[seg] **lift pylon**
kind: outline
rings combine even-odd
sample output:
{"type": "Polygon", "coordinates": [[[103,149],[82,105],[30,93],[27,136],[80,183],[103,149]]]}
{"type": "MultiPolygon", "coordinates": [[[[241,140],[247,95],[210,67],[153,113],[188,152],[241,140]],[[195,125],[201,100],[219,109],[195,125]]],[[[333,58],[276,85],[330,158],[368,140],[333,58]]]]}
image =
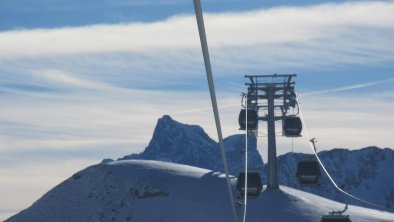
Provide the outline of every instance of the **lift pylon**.
{"type": "MultiPolygon", "coordinates": [[[[251,110],[256,110],[258,114],[258,121],[267,121],[268,147],[268,180],[267,189],[279,189],[277,174],[276,146],[275,121],[279,120],[283,120],[290,108],[295,108],[296,104],[296,95],[294,89],[295,82],[291,79],[297,75],[295,74],[276,74],[272,75],[246,75],[247,82],[245,84],[247,87],[247,91],[246,95],[248,106],[251,110]]],[[[251,131],[255,131],[258,129],[254,129],[251,131]]]]}

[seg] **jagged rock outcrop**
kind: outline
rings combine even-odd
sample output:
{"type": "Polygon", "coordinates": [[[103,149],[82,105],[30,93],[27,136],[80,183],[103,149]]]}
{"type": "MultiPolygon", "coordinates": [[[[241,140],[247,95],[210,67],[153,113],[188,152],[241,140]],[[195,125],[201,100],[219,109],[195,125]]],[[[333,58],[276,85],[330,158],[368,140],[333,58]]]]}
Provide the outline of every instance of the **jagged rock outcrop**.
{"type": "MultiPolygon", "coordinates": [[[[120,160],[134,159],[157,160],[170,162],[190,165],[221,172],[223,172],[223,165],[220,150],[218,143],[211,139],[200,126],[183,124],[173,120],[170,116],[166,115],[161,118],[158,121],[151,140],[149,144],[143,152],[139,154],[132,154],[119,159],[120,160]]],[[[226,154],[228,160],[230,173],[236,175],[243,167],[243,153],[245,145],[245,135],[233,135],[224,139],[226,154]]],[[[264,166],[262,159],[256,148],[256,138],[251,136],[248,139],[249,146],[248,155],[249,167],[254,170],[263,170],[264,166]]]]}

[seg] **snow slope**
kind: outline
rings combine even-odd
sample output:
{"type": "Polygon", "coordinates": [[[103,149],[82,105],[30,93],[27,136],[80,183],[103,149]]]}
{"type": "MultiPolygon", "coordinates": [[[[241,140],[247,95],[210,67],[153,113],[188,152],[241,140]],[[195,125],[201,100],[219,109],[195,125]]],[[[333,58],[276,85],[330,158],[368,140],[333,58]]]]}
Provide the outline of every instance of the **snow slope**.
{"type": "MultiPolygon", "coordinates": [[[[394,174],[394,150],[388,148],[382,149],[375,147],[368,147],[359,150],[335,149],[328,151],[323,151],[319,153],[320,158],[336,182],[340,185],[346,185],[345,189],[350,193],[369,201],[394,210],[394,177],[390,176],[394,174]]],[[[120,159],[135,159],[158,160],[185,164],[222,172],[223,168],[218,144],[209,137],[200,126],[183,124],[166,115],[159,119],[148,147],[141,154],[131,154],[120,159]]],[[[280,184],[322,196],[330,199],[343,201],[345,197],[335,189],[324,173],[322,177],[322,182],[320,186],[301,186],[295,178],[297,164],[299,160],[310,159],[312,155],[300,153],[288,153],[278,157],[278,179],[280,184]]],[[[230,174],[237,175],[243,168],[243,161],[242,150],[245,145],[245,135],[233,135],[224,139],[230,174]]],[[[266,183],[267,168],[258,152],[256,145],[256,138],[251,136],[249,140],[249,150],[248,154],[249,168],[261,172],[262,180],[266,183]]],[[[352,204],[364,206],[371,208],[371,205],[367,206],[358,201],[350,200],[352,204]]]]}
{"type": "MultiPolygon", "coordinates": [[[[71,177],[51,190],[27,209],[10,218],[5,222],[43,222],[114,221],[137,221],[198,222],[205,221],[210,222],[231,221],[231,213],[224,175],[209,170],[178,164],[145,160],[124,160],[122,161],[108,162],[92,166],[75,174],[71,177]]],[[[344,205],[318,196],[282,186],[280,191],[264,191],[258,199],[249,200],[247,221],[265,221],[276,222],[285,221],[300,222],[319,221],[321,215],[332,210],[340,210],[344,205]]],[[[394,221],[394,214],[349,205],[349,213],[353,221],[364,222],[383,222],[394,221]]],[[[239,205],[238,213],[241,218],[243,208],[239,205]]],[[[235,190],[235,181],[233,177],[232,182],[235,190]]]]}
{"type": "MultiPolygon", "coordinates": [[[[392,209],[394,209],[394,177],[392,176],[394,172],[394,150],[388,149],[382,149],[375,147],[368,147],[359,150],[335,149],[328,151],[323,151],[318,154],[320,158],[330,174],[338,184],[351,193],[373,203],[392,209]]],[[[301,186],[294,178],[297,164],[299,160],[308,159],[308,155],[297,153],[289,153],[278,158],[279,174],[279,183],[285,185],[319,195],[330,199],[343,200],[343,195],[336,191],[325,174],[322,175],[321,186],[301,186]]],[[[351,199],[350,202],[362,206],[362,203],[351,199]]],[[[370,205],[363,205],[367,207],[373,207],[370,205]]]]}

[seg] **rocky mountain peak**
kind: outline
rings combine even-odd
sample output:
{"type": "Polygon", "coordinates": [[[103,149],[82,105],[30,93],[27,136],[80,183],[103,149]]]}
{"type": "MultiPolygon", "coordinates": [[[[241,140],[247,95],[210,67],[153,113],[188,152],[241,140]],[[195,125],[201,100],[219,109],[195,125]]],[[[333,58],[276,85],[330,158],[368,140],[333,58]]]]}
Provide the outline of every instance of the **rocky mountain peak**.
{"type": "MultiPolygon", "coordinates": [[[[165,115],[159,119],[156,126],[151,140],[145,150],[139,154],[132,154],[119,159],[121,160],[128,159],[134,159],[157,160],[186,164],[213,170],[223,172],[223,167],[222,160],[218,143],[211,139],[200,126],[184,124],[172,119],[169,115],[165,115]]],[[[230,136],[224,139],[226,153],[229,164],[229,169],[231,173],[235,175],[241,170],[243,161],[243,153],[245,146],[245,135],[240,134],[230,136]]],[[[263,170],[264,165],[261,157],[257,150],[256,141],[256,137],[248,136],[249,150],[249,167],[255,170],[263,170]]]]}

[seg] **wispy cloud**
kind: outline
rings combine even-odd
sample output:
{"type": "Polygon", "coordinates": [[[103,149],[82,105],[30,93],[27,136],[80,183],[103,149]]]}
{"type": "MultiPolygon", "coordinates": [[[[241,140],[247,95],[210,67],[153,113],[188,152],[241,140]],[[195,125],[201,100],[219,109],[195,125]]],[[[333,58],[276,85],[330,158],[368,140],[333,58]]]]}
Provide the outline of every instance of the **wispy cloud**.
{"type": "MultiPolygon", "coordinates": [[[[13,69],[10,75],[1,75],[3,82],[11,83],[11,87],[7,85],[0,85],[0,91],[7,94],[7,101],[3,103],[4,111],[0,117],[4,120],[25,125],[25,132],[31,131],[36,132],[33,136],[44,136],[33,144],[44,146],[59,144],[58,147],[83,146],[87,143],[96,144],[94,136],[101,135],[100,143],[123,140],[126,136],[117,136],[123,131],[133,135],[138,140],[146,139],[151,130],[141,125],[153,127],[156,119],[163,114],[168,113],[190,120],[186,116],[195,113],[203,113],[209,115],[210,105],[205,94],[195,91],[181,94],[175,91],[176,86],[186,90],[189,84],[201,83],[201,90],[205,85],[197,31],[193,15],[174,17],[161,22],[108,25],[94,25],[85,27],[10,31],[0,33],[0,68],[13,69]],[[12,87],[12,83],[22,83],[25,77],[34,86],[49,87],[54,92],[32,92],[12,87]],[[159,87],[166,80],[171,85],[166,89],[159,87]],[[145,86],[143,81],[150,82],[149,88],[145,86]],[[142,132],[134,129],[144,127],[142,132]],[[12,66],[19,67],[22,62],[21,68],[8,68],[12,66]],[[47,129],[47,133],[36,129],[47,129]],[[66,134],[66,137],[52,136],[66,134]],[[128,124],[138,126],[134,128],[128,124]]],[[[304,7],[285,7],[235,13],[205,14],[209,43],[212,48],[212,59],[217,76],[227,78],[240,70],[249,71],[245,68],[266,66],[283,67],[311,66],[318,67],[322,64],[363,63],[394,60],[394,43],[390,37],[394,32],[394,24],[391,13],[394,9],[394,2],[354,2],[304,7]]],[[[303,94],[311,96],[364,88],[394,81],[390,79],[318,91],[303,94]]],[[[221,103],[221,110],[230,110],[237,114],[235,108],[239,106],[239,102],[230,99],[221,103]]],[[[10,127],[6,135],[10,136],[18,130],[10,127]]],[[[201,122],[207,123],[212,119],[199,117],[201,122]]],[[[12,148],[19,144],[6,143],[12,148]]],[[[22,137],[28,136],[22,133],[22,137]]]]}
{"type": "MultiPolygon", "coordinates": [[[[194,15],[184,15],[153,23],[136,23],[109,25],[102,24],[72,28],[68,27],[49,29],[20,30],[0,32],[0,69],[5,70],[0,77],[2,83],[12,85],[29,79],[30,84],[35,84],[42,87],[44,82],[54,87],[57,85],[68,89],[77,87],[93,90],[114,90],[114,86],[121,90],[125,88],[174,89],[201,89],[205,86],[201,54],[194,15]]],[[[215,77],[227,81],[238,81],[237,76],[246,73],[292,72],[302,69],[318,70],[347,65],[378,65],[391,64],[394,60],[394,43],[391,37],[394,33],[394,26],[391,14],[394,9],[394,2],[350,2],[352,3],[329,4],[304,7],[285,7],[266,9],[249,12],[205,14],[208,38],[215,77]]],[[[1,86],[3,91],[15,92],[15,88],[1,86]]]]}
{"type": "Polygon", "coordinates": [[[365,88],[368,87],[380,85],[385,84],[390,84],[394,82],[394,78],[391,78],[387,79],[363,83],[352,85],[335,88],[322,90],[311,92],[302,93],[301,95],[304,96],[318,95],[331,93],[347,91],[365,88]]]}
{"type": "Polygon", "coordinates": [[[60,88],[58,87],[67,86],[76,87],[90,89],[105,89],[111,87],[102,83],[97,83],[93,81],[85,80],[79,77],[72,76],[72,74],[64,72],[64,71],[53,69],[47,69],[45,70],[37,70],[31,71],[31,73],[34,77],[35,79],[40,80],[47,83],[55,85],[55,87],[60,88]]]}
{"type": "MultiPolygon", "coordinates": [[[[205,14],[209,43],[212,48],[233,47],[244,47],[260,45],[281,44],[309,44],[313,42],[326,42],[339,44],[356,30],[374,30],[377,34],[370,33],[366,36],[357,36],[361,40],[346,46],[354,50],[360,47],[367,50],[370,46],[362,47],[366,41],[375,40],[381,30],[386,32],[394,29],[394,21],[392,20],[393,2],[362,2],[358,3],[329,4],[307,7],[286,7],[238,13],[205,14]]],[[[1,58],[30,57],[83,53],[133,52],[142,53],[154,53],[165,50],[199,49],[198,38],[194,15],[189,16],[177,16],[163,21],[151,23],[136,23],[113,25],[96,25],[73,28],[65,28],[9,31],[0,33],[0,43],[1,58]]],[[[372,45],[382,46],[381,50],[388,49],[387,44],[392,45],[391,39],[380,36],[380,41],[372,45]]],[[[351,36],[352,40],[357,37],[351,36]]]]}

